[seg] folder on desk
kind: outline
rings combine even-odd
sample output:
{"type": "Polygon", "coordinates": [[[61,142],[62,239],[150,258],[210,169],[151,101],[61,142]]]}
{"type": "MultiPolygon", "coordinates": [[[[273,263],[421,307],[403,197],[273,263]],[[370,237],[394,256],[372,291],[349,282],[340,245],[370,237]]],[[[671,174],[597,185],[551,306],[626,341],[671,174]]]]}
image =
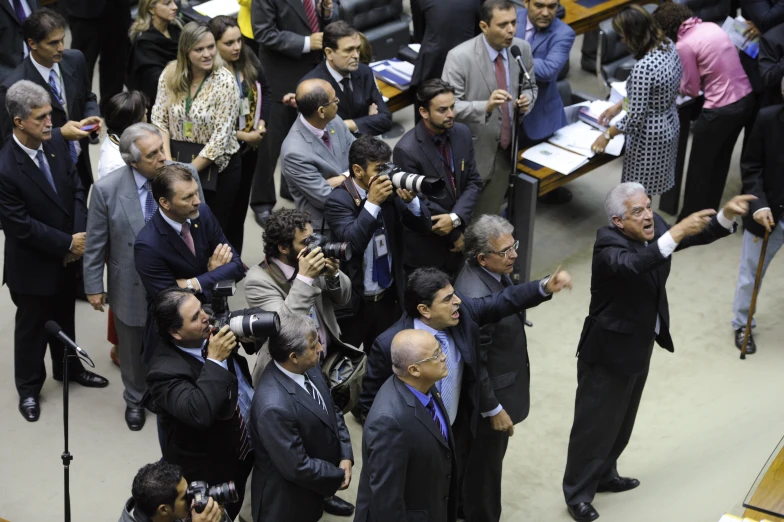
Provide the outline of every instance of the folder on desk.
{"type": "Polygon", "coordinates": [[[539,144],[524,151],[522,157],[526,159],[565,175],[569,174],[588,163],[589,158],[566,150],[546,142],[539,144]]]}
{"type": "Polygon", "coordinates": [[[394,58],[371,63],[370,65],[375,77],[401,90],[407,90],[410,86],[412,76],[414,69],[414,64],[394,58]]]}
{"type": "MultiPolygon", "coordinates": [[[[558,130],[547,141],[571,152],[590,158],[594,156],[591,146],[598,137],[601,136],[602,132],[582,121],[577,121],[558,130]]],[[[609,142],[604,152],[614,156],[619,156],[622,152],[625,141],[623,134],[619,134],[609,142]]]]}

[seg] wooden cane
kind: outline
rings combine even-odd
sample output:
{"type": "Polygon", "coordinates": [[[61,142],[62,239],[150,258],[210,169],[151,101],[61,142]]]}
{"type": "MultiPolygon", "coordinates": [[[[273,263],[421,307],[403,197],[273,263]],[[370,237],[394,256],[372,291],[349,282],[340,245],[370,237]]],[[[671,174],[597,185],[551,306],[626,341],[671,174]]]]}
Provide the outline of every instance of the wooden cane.
{"type": "Polygon", "coordinates": [[[746,327],[743,340],[740,358],[741,360],[745,360],[747,351],[747,347],[751,332],[753,318],[755,311],[757,297],[761,280],[764,262],[769,237],[769,233],[766,227],[765,231],[760,256],[756,273],[755,282],[752,295],[746,327]]]}

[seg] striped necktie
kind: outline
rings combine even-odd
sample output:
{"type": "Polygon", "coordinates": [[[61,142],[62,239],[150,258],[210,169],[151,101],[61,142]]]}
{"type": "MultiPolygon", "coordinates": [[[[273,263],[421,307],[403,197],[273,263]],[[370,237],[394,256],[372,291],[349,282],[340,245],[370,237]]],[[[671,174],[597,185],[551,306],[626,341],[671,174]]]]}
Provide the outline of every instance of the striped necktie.
{"type": "Polygon", "coordinates": [[[308,25],[312,33],[319,33],[319,23],[316,11],[315,4],[314,0],[303,0],[303,5],[308,23],[308,25]]]}
{"type": "Polygon", "coordinates": [[[144,186],[147,191],[146,199],[145,200],[144,214],[145,223],[149,222],[157,208],[157,205],[154,199],[151,187],[151,181],[147,180],[144,185],[144,186]]]}
{"type": "Polygon", "coordinates": [[[312,382],[306,374],[304,374],[305,383],[305,387],[308,392],[317,403],[326,411],[326,407],[321,396],[320,396],[312,382]]]}
{"type": "Polygon", "coordinates": [[[442,435],[443,435],[445,439],[448,438],[448,433],[444,426],[441,423],[436,412],[436,405],[434,399],[431,397],[429,401],[425,407],[432,417],[442,435]]]}

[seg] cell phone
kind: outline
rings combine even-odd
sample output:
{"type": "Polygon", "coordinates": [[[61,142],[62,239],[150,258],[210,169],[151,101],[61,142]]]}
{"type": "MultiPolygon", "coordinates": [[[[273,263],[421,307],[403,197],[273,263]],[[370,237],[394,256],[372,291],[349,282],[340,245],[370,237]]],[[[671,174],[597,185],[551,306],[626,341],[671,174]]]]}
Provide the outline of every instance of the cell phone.
{"type": "Polygon", "coordinates": [[[99,125],[97,124],[90,124],[88,125],[79,129],[85,132],[90,132],[98,128],[99,125]]]}

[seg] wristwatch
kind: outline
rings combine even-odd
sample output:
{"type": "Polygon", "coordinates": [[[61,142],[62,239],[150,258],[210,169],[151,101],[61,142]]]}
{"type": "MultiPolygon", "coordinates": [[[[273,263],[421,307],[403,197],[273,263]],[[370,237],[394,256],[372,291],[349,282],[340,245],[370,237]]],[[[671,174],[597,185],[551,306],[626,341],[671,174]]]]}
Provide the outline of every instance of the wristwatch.
{"type": "Polygon", "coordinates": [[[187,278],[186,284],[188,289],[195,291],[195,287],[193,285],[190,278],[188,280],[187,278]]]}
{"type": "Polygon", "coordinates": [[[458,228],[462,223],[462,221],[460,217],[455,213],[449,213],[450,217],[452,221],[453,225],[454,228],[458,228]]]}
{"type": "Polygon", "coordinates": [[[611,141],[613,138],[613,137],[610,133],[608,128],[607,132],[606,130],[603,136],[607,141],[611,141]]]}
{"type": "Polygon", "coordinates": [[[539,284],[541,292],[547,296],[551,295],[551,293],[546,290],[546,287],[549,281],[551,276],[549,274],[540,280],[539,284]]]}

